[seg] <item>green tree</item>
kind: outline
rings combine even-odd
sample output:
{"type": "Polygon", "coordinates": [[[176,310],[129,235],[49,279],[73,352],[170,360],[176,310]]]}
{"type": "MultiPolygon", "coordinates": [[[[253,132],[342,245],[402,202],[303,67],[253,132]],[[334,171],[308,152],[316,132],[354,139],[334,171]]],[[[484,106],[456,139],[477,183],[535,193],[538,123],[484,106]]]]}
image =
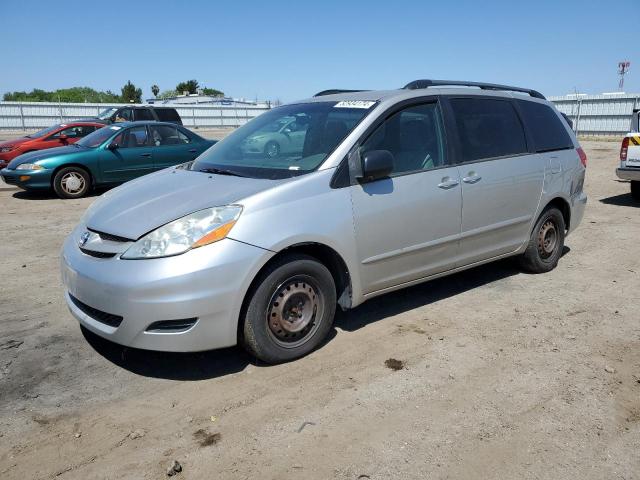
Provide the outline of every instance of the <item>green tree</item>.
{"type": "Polygon", "coordinates": [[[142,91],[140,88],[136,88],[129,80],[121,89],[121,98],[122,102],[127,103],[133,102],[134,103],[141,103],[142,91]]]}
{"type": "Polygon", "coordinates": [[[174,90],[168,90],[164,91],[157,96],[158,99],[166,99],[175,97],[179,94],[174,90]]]}
{"type": "Polygon", "coordinates": [[[190,94],[194,94],[197,93],[199,86],[197,80],[193,79],[185,82],[181,82],[177,85],[175,90],[181,94],[186,91],[190,94]]]}
{"type": "Polygon", "coordinates": [[[158,85],[154,84],[151,88],[152,94],[155,96],[153,97],[157,97],[160,91],[160,89],[158,85]]]}
{"type": "Polygon", "coordinates": [[[223,97],[225,93],[221,91],[213,88],[203,87],[202,90],[203,95],[206,95],[216,97],[223,97]]]}
{"type": "Polygon", "coordinates": [[[30,92],[20,91],[8,92],[3,95],[4,101],[17,101],[50,102],[79,103],[87,102],[92,103],[112,103],[121,101],[119,96],[110,91],[103,92],[87,87],[74,87],[70,88],[60,89],[53,91],[47,91],[40,89],[34,89],[30,92]]]}

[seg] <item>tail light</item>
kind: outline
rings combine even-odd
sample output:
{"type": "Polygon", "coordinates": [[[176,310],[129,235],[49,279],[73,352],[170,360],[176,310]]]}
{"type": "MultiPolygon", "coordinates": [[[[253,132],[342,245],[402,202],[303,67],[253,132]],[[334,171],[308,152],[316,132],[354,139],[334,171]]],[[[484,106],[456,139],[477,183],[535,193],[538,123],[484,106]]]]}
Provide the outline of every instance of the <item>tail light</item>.
{"type": "Polygon", "coordinates": [[[578,147],[576,150],[580,158],[580,160],[584,168],[588,167],[587,166],[587,158],[586,154],[582,148],[583,147],[578,147]]]}
{"type": "Polygon", "coordinates": [[[629,141],[629,137],[625,137],[622,142],[620,152],[620,161],[623,162],[627,160],[627,156],[629,141]]]}

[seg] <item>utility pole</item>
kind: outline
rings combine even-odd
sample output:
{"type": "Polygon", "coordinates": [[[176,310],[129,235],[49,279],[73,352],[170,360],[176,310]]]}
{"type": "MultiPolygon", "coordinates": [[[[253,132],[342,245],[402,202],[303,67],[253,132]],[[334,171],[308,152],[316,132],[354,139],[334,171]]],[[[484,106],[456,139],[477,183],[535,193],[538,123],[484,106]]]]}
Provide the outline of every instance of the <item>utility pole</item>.
{"type": "Polygon", "coordinates": [[[624,77],[626,73],[628,73],[630,66],[630,62],[625,60],[618,63],[618,74],[620,77],[619,85],[619,89],[621,92],[624,91],[624,77]]]}

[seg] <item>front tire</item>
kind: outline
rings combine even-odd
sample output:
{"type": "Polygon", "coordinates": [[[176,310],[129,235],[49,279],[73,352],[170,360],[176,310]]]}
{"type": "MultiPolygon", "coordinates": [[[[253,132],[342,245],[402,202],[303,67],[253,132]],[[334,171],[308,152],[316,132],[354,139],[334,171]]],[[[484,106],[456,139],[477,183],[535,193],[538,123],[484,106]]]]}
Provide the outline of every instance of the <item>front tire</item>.
{"type": "Polygon", "coordinates": [[[55,192],[60,198],[67,199],[81,198],[86,195],[89,190],[91,185],[91,181],[89,173],[84,169],[77,167],[66,167],[58,171],[54,177],[52,184],[55,192]]]}
{"type": "Polygon", "coordinates": [[[630,188],[632,197],[636,200],[640,200],[640,181],[632,181],[630,182],[631,186],[630,188]]]}
{"type": "Polygon", "coordinates": [[[241,343],[248,352],[264,362],[272,364],[290,361],[301,357],[309,353],[319,346],[326,337],[333,324],[336,305],[336,290],[333,278],[328,269],[314,258],[306,255],[292,254],[283,257],[268,267],[258,278],[248,300],[243,319],[241,343]]]}
{"type": "Polygon", "coordinates": [[[268,158],[275,158],[279,156],[281,150],[280,146],[277,142],[273,141],[268,141],[264,148],[264,155],[268,158]]]}
{"type": "Polygon", "coordinates": [[[561,256],[564,247],[565,231],[565,225],[564,218],[560,210],[554,207],[550,207],[543,211],[536,224],[533,230],[525,253],[519,258],[519,262],[522,268],[527,271],[533,273],[545,273],[553,270],[556,266],[561,256]]]}

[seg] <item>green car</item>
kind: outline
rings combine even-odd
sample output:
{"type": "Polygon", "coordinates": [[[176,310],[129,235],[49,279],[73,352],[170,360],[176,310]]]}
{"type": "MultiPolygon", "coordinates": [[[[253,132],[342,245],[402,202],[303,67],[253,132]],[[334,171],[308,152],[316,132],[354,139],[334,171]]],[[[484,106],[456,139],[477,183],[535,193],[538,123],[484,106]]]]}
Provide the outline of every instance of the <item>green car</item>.
{"type": "Polygon", "coordinates": [[[128,122],[104,127],[90,134],[72,145],[23,154],[12,160],[5,169],[0,170],[0,174],[6,183],[15,185],[26,190],[53,190],[60,198],[78,198],[84,196],[93,187],[119,184],[158,170],[193,160],[215,143],[215,140],[207,140],[184,128],[171,123],[151,122],[128,122]]]}

